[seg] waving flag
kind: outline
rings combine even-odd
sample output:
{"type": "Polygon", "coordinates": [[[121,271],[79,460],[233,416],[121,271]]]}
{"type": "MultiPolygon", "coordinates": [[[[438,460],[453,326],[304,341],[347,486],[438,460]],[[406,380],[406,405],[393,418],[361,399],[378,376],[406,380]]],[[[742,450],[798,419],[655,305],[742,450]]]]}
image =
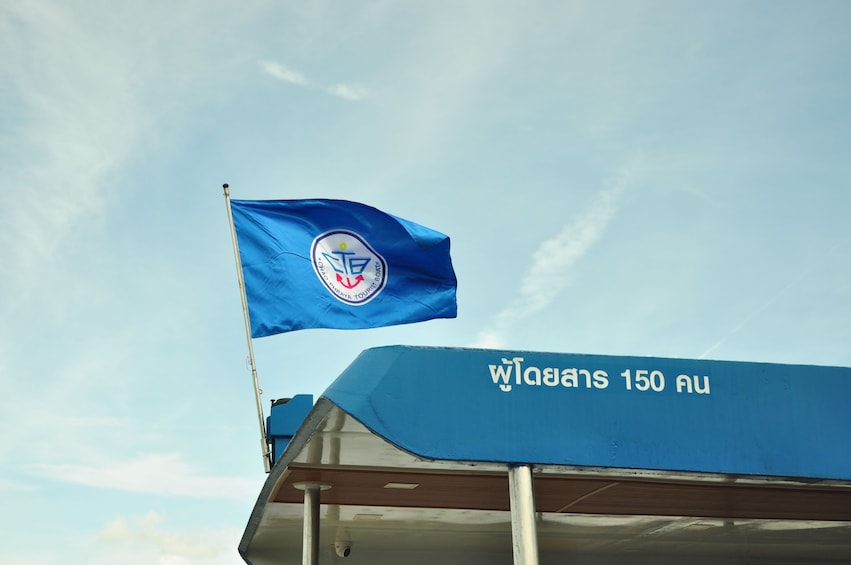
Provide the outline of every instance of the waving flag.
{"type": "Polygon", "coordinates": [[[264,201],[230,200],[246,292],[252,337],[261,337],[294,330],[312,328],[359,329],[417,322],[437,318],[456,317],[456,279],[450,257],[450,240],[446,235],[363,204],[341,200],[312,199],[264,201]]]}

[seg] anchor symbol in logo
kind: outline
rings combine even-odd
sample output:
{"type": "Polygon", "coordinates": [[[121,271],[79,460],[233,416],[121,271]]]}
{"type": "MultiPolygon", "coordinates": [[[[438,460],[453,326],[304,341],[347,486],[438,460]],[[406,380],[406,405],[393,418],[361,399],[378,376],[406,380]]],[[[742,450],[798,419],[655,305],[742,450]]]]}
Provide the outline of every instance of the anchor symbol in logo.
{"type": "Polygon", "coordinates": [[[348,289],[352,289],[362,282],[365,278],[361,275],[356,275],[355,282],[351,282],[351,278],[347,276],[344,282],[342,274],[336,273],[336,280],[341,284],[348,289]]]}

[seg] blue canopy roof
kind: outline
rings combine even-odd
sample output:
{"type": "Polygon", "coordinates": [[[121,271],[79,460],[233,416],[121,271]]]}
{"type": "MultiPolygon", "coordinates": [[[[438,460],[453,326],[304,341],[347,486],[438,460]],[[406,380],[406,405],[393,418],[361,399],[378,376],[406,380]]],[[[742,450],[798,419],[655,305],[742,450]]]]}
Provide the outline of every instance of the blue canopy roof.
{"type": "Polygon", "coordinates": [[[851,452],[847,448],[851,417],[851,368],[739,362],[398,346],[367,349],[327,390],[324,396],[386,441],[424,459],[539,464],[818,479],[851,480],[851,452]]]}

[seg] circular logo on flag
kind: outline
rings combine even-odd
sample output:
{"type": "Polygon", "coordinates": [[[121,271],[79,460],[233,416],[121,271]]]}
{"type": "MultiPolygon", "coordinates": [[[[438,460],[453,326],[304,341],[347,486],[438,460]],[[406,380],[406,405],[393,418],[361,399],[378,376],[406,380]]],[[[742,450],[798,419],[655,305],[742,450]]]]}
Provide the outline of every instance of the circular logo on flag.
{"type": "Polygon", "coordinates": [[[384,289],[387,278],[387,262],[357,233],[346,230],[333,230],[317,236],[313,241],[311,248],[311,259],[314,270],[329,292],[336,298],[344,303],[357,306],[365,304],[377,296],[384,289]]]}

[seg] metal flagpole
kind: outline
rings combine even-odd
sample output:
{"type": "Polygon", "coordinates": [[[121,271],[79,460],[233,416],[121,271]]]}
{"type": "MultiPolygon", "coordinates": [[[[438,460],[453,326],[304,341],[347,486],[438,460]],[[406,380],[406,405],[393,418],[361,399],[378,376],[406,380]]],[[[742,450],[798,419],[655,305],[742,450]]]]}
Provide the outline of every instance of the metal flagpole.
{"type": "Polygon", "coordinates": [[[244,321],[245,325],[250,365],[253,382],[258,418],[261,436],[261,448],[263,455],[264,467],[267,474],[271,469],[271,452],[267,439],[258,377],[254,358],[253,345],[251,334],[247,299],[241,262],[239,254],[239,249],[231,206],[228,184],[223,184],[223,187],[233,244],[234,254],[242,303],[244,321]]]}

